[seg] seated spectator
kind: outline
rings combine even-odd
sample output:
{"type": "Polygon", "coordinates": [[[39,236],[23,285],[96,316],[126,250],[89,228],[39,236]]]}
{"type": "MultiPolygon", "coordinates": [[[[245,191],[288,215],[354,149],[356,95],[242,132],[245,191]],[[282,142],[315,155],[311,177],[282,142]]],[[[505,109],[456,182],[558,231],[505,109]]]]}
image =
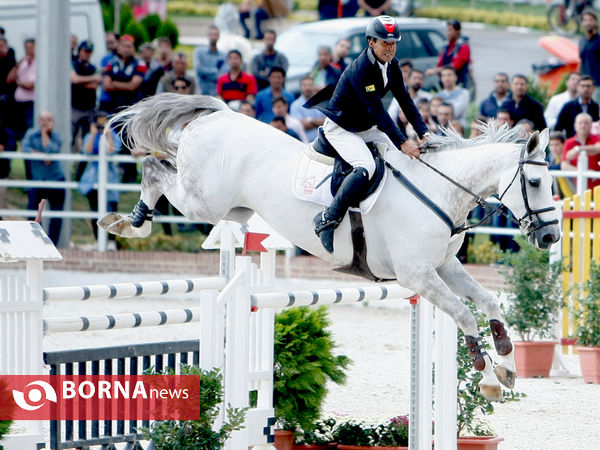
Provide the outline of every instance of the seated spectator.
{"type": "Polygon", "coordinates": [[[336,84],[341,74],[340,70],[339,70],[332,65],[332,52],[330,47],[326,46],[320,46],[318,49],[318,57],[317,62],[311,71],[309,76],[313,79],[314,85],[317,91],[330,84],[336,84]]]}
{"type": "Polygon", "coordinates": [[[462,137],[464,137],[464,129],[462,125],[459,121],[455,120],[452,120],[450,124],[453,129],[462,137]]]}
{"type": "Polygon", "coordinates": [[[513,109],[511,108],[500,108],[497,113],[496,119],[499,125],[505,124],[506,123],[511,129],[514,125],[514,116],[513,109]]]}
{"type": "MultiPolygon", "coordinates": [[[[576,116],[574,125],[575,131],[575,135],[565,141],[562,158],[561,167],[562,170],[576,170],[578,162],[578,158],[581,151],[586,151],[588,160],[588,170],[598,171],[600,168],[599,164],[600,160],[600,136],[591,134],[592,120],[591,116],[586,113],[580,113],[576,116]]],[[[600,185],[600,178],[589,179],[587,189],[592,189],[596,186],[600,185]]]]}
{"type": "Polygon", "coordinates": [[[435,132],[437,129],[437,124],[433,120],[431,113],[431,102],[424,99],[421,99],[417,101],[416,105],[418,109],[421,116],[431,132],[435,132]]]}
{"type": "Polygon", "coordinates": [[[294,130],[290,129],[287,127],[285,118],[281,116],[273,116],[270,121],[270,125],[274,127],[296,139],[300,142],[300,138],[298,135],[294,130]]]}
{"type": "Polygon", "coordinates": [[[208,47],[196,47],[194,54],[194,67],[198,79],[199,93],[206,95],[216,96],[216,84],[219,76],[226,71],[225,63],[226,55],[217,49],[217,44],[220,36],[219,29],[213,25],[208,29],[208,35],[209,43],[208,47]]]}
{"type": "Polygon", "coordinates": [[[217,94],[226,102],[247,100],[253,102],[257,91],[256,79],[251,75],[242,71],[243,62],[241,53],[237,50],[230,50],[227,61],[230,69],[229,72],[219,77],[217,81],[217,94]]]}
{"type": "MultiPolygon", "coordinates": [[[[272,30],[265,31],[263,42],[264,41],[265,46],[263,51],[253,57],[250,66],[250,73],[256,78],[257,84],[257,88],[260,90],[267,88],[269,85],[269,77],[272,68],[277,67],[282,68],[284,74],[287,72],[289,65],[287,57],[282,53],[273,49],[276,41],[276,33],[272,30]]],[[[269,119],[267,123],[271,120],[269,119]]]]}
{"type": "Polygon", "coordinates": [[[575,118],[579,113],[584,112],[588,114],[592,117],[592,121],[598,121],[600,117],[599,105],[593,100],[593,96],[595,88],[594,82],[591,76],[585,75],[580,77],[577,90],[578,94],[577,98],[565,103],[558,116],[555,127],[555,131],[563,131],[568,139],[575,134],[574,125],[575,118]]]}
{"type": "Polygon", "coordinates": [[[187,56],[183,53],[180,52],[175,55],[173,62],[173,69],[162,76],[157,87],[156,93],[169,92],[174,92],[173,85],[173,80],[176,78],[188,78],[190,81],[190,91],[193,93],[197,93],[195,81],[187,76],[186,72],[187,68],[187,56]]]}
{"type": "Polygon", "coordinates": [[[141,86],[142,98],[146,98],[155,94],[157,89],[158,84],[161,78],[165,73],[164,69],[154,57],[155,50],[151,43],[145,43],[140,46],[140,58],[145,63],[147,68],[144,74],[143,81],[141,86]]]}
{"type": "Polygon", "coordinates": [[[256,111],[253,104],[251,102],[247,101],[242,101],[240,104],[239,111],[240,113],[248,116],[254,118],[256,118],[256,111]]]}
{"type": "Polygon", "coordinates": [[[566,103],[577,98],[578,86],[581,75],[577,72],[571,72],[566,79],[566,90],[551,97],[544,113],[544,116],[548,127],[552,129],[555,127],[559,113],[564,105],[566,103]]]}
{"type": "Polygon", "coordinates": [[[437,113],[439,106],[445,101],[441,98],[442,97],[436,96],[430,100],[430,112],[431,118],[436,125],[438,124],[437,113]]]}
{"type": "MultiPolygon", "coordinates": [[[[564,149],[565,137],[563,132],[554,131],[550,133],[549,142],[549,149],[550,151],[548,156],[549,170],[561,170],[562,157],[564,149]]],[[[575,191],[575,183],[572,178],[564,177],[553,177],[553,193],[563,198],[571,197],[575,191]]]]}
{"type": "Polygon", "coordinates": [[[253,15],[254,17],[254,27],[255,33],[254,35],[257,40],[263,39],[264,35],[262,31],[262,23],[269,18],[269,13],[264,9],[262,0],[256,0],[254,6],[252,0],[243,0],[239,7],[240,22],[244,31],[244,37],[249,39],[251,33],[246,21],[253,15]]]}
{"type": "Polygon", "coordinates": [[[272,67],[268,75],[269,87],[261,90],[257,93],[255,103],[257,118],[266,123],[270,123],[272,116],[273,118],[272,105],[273,99],[280,96],[285,98],[289,105],[292,103],[294,99],[293,95],[288,92],[283,88],[285,81],[285,70],[280,67],[272,67]]]}
{"type": "Polygon", "coordinates": [[[294,131],[298,136],[299,140],[305,143],[308,143],[308,140],[302,124],[299,120],[289,115],[288,110],[289,107],[287,101],[284,97],[277,97],[273,99],[272,106],[273,115],[282,117],[285,119],[287,128],[294,131]]]}
{"type": "Polygon", "coordinates": [[[482,115],[475,117],[472,121],[470,125],[470,134],[469,138],[473,138],[483,134],[481,127],[487,123],[488,119],[489,118],[483,115],[482,115]]]}
{"type": "MultiPolygon", "coordinates": [[[[54,119],[52,113],[44,110],[39,116],[39,127],[28,129],[21,143],[21,151],[25,153],[36,153],[57,154],[61,152],[62,138],[54,129],[54,119]]],[[[59,211],[64,207],[65,189],[43,188],[33,188],[29,190],[28,210],[37,210],[42,199],[47,199],[52,210],[59,211]]],[[[56,161],[45,160],[31,160],[30,164],[32,180],[41,181],[64,181],[65,177],[60,163],[56,161]]],[[[62,224],[62,219],[52,217],[47,235],[54,244],[58,245],[62,224]]]]}
{"type": "Polygon", "coordinates": [[[306,136],[309,142],[312,142],[317,136],[319,126],[323,125],[325,117],[323,113],[313,108],[305,108],[304,105],[309,98],[314,94],[315,90],[314,83],[310,76],[304,76],[300,82],[300,90],[301,94],[290,106],[290,116],[298,120],[302,123],[306,136]]]}
{"type": "Polygon", "coordinates": [[[16,126],[14,130],[18,139],[22,138],[27,130],[33,127],[33,123],[35,92],[36,69],[35,48],[35,39],[26,39],[24,43],[25,49],[25,55],[11,70],[7,77],[7,84],[16,83],[16,89],[14,93],[14,97],[16,104],[16,109],[15,114],[18,118],[15,124],[16,126]]]}
{"type": "Polygon", "coordinates": [[[546,124],[543,113],[543,106],[536,100],[527,94],[528,84],[527,78],[521,74],[517,74],[513,76],[511,85],[512,95],[514,103],[513,113],[514,121],[518,122],[522,119],[528,119],[532,121],[536,130],[541,131],[546,128],[546,124]]]}
{"type": "Polygon", "coordinates": [[[172,84],[173,88],[173,92],[180,94],[187,95],[191,94],[192,80],[188,78],[184,77],[178,77],[173,79],[172,84]]]}
{"type": "MultiPolygon", "coordinates": [[[[437,112],[438,126],[440,127],[449,128],[453,120],[455,120],[454,116],[454,112],[453,105],[449,103],[443,103],[438,107],[437,112]]],[[[440,135],[444,134],[442,130],[438,128],[436,134],[440,135]]]]}
{"type": "MultiPolygon", "coordinates": [[[[99,111],[96,116],[95,121],[91,124],[89,133],[84,138],[82,149],[82,153],[88,155],[99,155],[100,145],[105,145],[106,154],[111,155],[120,150],[121,141],[113,129],[110,133],[105,133],[106,125],[108,121],[108,117],[107,113],[99,111]],[[104,141],[102,141],[103,132],[104,134],[104,141]]],[[[98,191],[94,188],[94,184],[98,183],[98,161],[87,162],[85,170],[83,172],[78,190],[83,195],[88,199],[91,211],[98,211],[98,191]]],[[[107,212],[116,212],[119,199],[119,191],[109,190],[107,193],[107,212]]],[[[108,162],[107,183],[119,183],[119,175],[114,163],[108,162]]],[[[91,226],[95,239],[98,235],[97,224],[97,219],[91,219],[91,226]]],[[[109,249],[116,249],[115,239],[115,235],[109,233],[109,249]]]]}
{"type": "Polygon", "coordinates": [[[359,8],[357,0],[349,0],[345,2],[340,2],[337,0],[319,0],[318,4],[319,20],[325,20],[338,18],[338,10],[341,5],[341,17],[354,17],[356,14],[359,8]]]}
{"type": "Polygon", "coordinates": [[[460,122],[464,128],[466,125],[466,115],[470,98],[468,90],[462,87],[457,84],[457,77],[455,69],[451,66],[444,66],[441,71],[441,79],[443,90],[438,94],[444,101],[444,102],[452,104],[454,112],[454,118],[460,122]]]}
{"type": "Polygon", "coordinates": [[[499,109],[502,108],[512,107],[512,94],[509,88],[509,76],[505,73],[501,72],[496,74],[494,77],[494,89],[490,96],[484,100],[482,102],[480,106],[480,114],[488,118],[495,118],[499,109]]]}
{"type": "Polygon", "coordinates": [[[340,38],[336,43],[333,49],[332,56],[332,65],[340,71],[342,74],[346,68],[352,61],[352,60],[349,56],[351,48],[351,41],[346,38],[340,38]]]}
{"type": "Polygon", "coordinates": [[[387,10],[391,8],[392,4],[392,0],[358,0],[358,6],[365,11],[365,16],[370,16],[374,17],[385,14],[387,10]]]}
{"type": "MultiPolygon", "coordinates": [[[[6,151],[16,151],[17,145],[15,134],[10,128],[8,128],[4,122],[5,113],[0,108],[0,153],[6,151]]],[[[10,159],[0,159],[0,179],[5,179],[9,177],[11,167],[11,163],[10,159]]],[[[6,205],[5,204],[6,186],[0,186],[0,209],[5,209],[6,205]]]]}

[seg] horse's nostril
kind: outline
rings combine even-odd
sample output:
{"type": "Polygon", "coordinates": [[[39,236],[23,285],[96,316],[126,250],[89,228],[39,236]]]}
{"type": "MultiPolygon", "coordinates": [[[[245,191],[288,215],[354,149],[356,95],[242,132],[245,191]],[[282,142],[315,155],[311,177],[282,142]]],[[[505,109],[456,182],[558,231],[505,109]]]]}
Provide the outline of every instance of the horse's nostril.
{"type": "Polygon", "coordinates": [[[556,242],[556,240],[554,234],[548,233],[549,234],[545,234],[542,238],[542,242],[550,244],[556,242]]]}

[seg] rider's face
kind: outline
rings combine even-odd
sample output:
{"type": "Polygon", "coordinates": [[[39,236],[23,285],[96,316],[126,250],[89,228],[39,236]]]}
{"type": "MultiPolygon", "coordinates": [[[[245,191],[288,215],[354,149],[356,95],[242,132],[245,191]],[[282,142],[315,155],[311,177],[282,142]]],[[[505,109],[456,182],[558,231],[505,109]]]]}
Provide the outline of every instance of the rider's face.
{"type": "Polygon", "coordinates": [[[380,39],[373,39],[369,41],[369,45],[372,49],[378,59],[383,62],[389,62],[395,57],[397,44],[396,45],[396,41],[387,42],[380,39]]]}

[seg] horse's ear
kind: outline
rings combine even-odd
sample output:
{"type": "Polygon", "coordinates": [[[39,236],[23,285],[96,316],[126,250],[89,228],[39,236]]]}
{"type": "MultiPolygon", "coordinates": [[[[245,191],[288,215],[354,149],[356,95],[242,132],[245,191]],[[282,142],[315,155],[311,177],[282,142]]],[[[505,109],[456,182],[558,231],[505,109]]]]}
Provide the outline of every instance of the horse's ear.
{"type": "Polygon", "coordinates": [[[540,133],[539,138],[539,146],[540,150],[545,151],[549,143],[549,130],[550,129],[546,128],[540,133]]]}
{"type": "Polygon", "coordinates": [[[526,144],[526,149],[528,154],[532,154],[535,151],[539,144],[539,133],[537,130],[531,134],[526,144]]]}

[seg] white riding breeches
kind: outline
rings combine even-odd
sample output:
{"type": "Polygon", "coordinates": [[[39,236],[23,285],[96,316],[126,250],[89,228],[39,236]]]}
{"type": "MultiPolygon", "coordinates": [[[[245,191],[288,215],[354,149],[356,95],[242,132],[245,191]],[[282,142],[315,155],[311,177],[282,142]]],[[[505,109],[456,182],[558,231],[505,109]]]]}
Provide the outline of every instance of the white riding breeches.
{"type": "Polygon", "coordinates": [[[386,134],[381,131],[375,126],[365,131],[353,133],[344,129],[328,118],[326,118],[323,127],[324,133],[327,139],[345,161],[353,167],[362,167],[366,169],[370,180],[375,172],[375,163],[370,151],[365,142],[378,142],[386,144],[390,148],[395,148],[386,134]]]}

